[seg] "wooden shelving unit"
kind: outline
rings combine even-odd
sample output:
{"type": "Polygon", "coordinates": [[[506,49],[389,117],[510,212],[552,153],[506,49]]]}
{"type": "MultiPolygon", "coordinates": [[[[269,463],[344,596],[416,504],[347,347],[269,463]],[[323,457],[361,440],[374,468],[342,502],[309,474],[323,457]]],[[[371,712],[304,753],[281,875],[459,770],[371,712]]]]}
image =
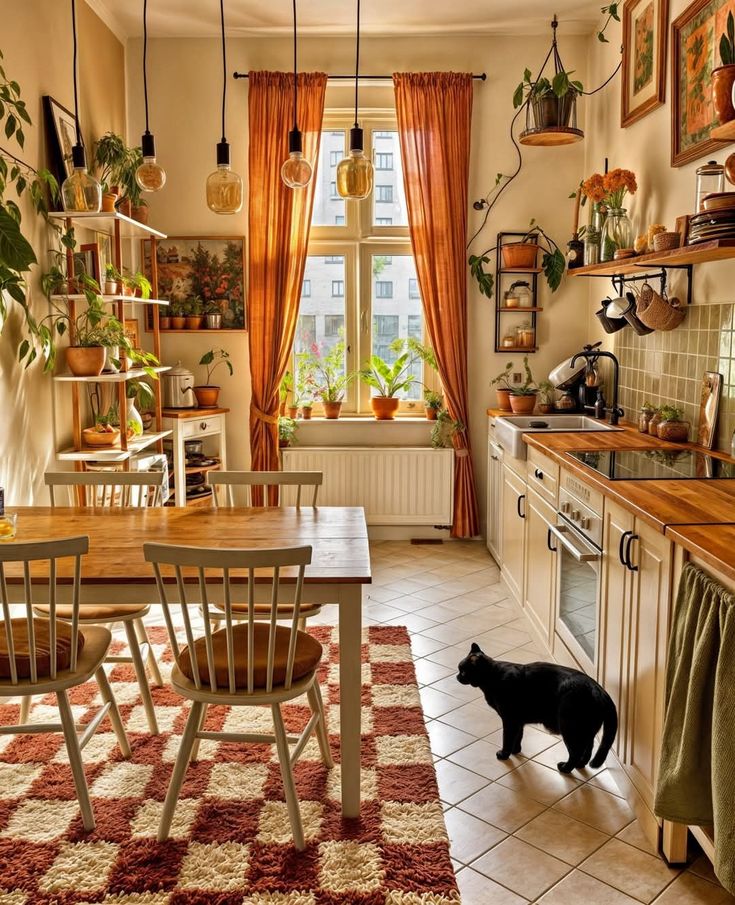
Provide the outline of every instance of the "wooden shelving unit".
{"type": "Polygon", "coordinates": [[[735,238],[725,240],[715,240],[689,245],[663,252],[642,255],[618,261],[610,261],[569,270],[567,274],[571,277],[590,276],[622,276],[640,272],[645,268],[686,267],[709,262],[735,259],[735,238]]]}
{"type": "Polygon", "coordinates": [[[543,272],[541,267],[536,266],[525,269],[517,268],[507,268],[502,266],[502,246],[513,242],[528,235],[528,231],[517,232],[505,231],[497,234],[496,261],[495,297],[495,346],[494,351],[498,353],[533,353],[539,350],[535,342],[531,347],[521,346],[506,347],[502,346],[502,334],[501,321],[504,315],[521,315],[529,319],[536,338],[537,324],[537,314],[544,309],[538,305],[538,275],[543,272]],[[506,275],[528,275],[533,306],[527,306],[509,307],[502,304],[504,294],[505,284],[501,278],[506,275]]]}
{"type": "MultiPolygon", "coordinates": [[[[73,461],[77,470],[84,469],[84,462],[93,461],[121,463],[124,470],[128,468],[130,456],[152,446],[163,452],[162,440],[172,432],[163,430],[160,381],[153,381],[156,430],[128,440],[124,422],[126,407],[126,381],[144,377],[146,372],[139,368],[128,369],[126,359],[123,353],[120,372],[104,373],[96,377],[80,377],[70,374],[56,375],[54,380],[71,384],[73,426],[73,446],[56,454],[61,461],[73,461]],[[80,403],[80,385],[87,383],[111,383],[117,385],[117,397],[121,420],[120,448],[92,448],[84,446],[82,440],[82,413],[80,403]]],[[[164,233],[117,212],[74,212],[58,211],[49,213],[49,219],[62,221],[66,230],[76,228],[111,234],[113,263],[120,272],[123,268],[123,240],[150,238],[152,254],[151,276],[152,299],[144,299],[127,295],[101,295],[103,302],[111,305],[118,320],[124,324],[126,304],[151,306],[153,326],[153,354],[161,361],[159,310],[169,302],[158,298],[158,279],[156,249],[158,240],[167,238],[164,233]]],[[[86,303],[86,296],[78,293],[65,296],[55,296],[54,300],[66,304],[71,321],[75,320],[77,303],[86,303]]],[[[74,274],[73,249],[67,249],[67,274],[74,274]]],[[[156,372],[166,371],[166,367],[157,367],[156,372]]]]}

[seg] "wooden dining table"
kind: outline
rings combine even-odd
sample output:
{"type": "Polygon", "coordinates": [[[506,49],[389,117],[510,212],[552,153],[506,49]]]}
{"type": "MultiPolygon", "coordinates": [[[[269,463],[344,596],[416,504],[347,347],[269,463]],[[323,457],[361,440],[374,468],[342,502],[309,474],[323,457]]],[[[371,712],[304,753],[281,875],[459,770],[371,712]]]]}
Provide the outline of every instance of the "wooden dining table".
{"type": "MultiPolygon", "coordinates": [[[[358,817],[360,807],[361,644],[363,587],[371,582],[370,556],[364,510],[356,507],[211,508],[158,507],[154,508],[17,507],[17,536],[10,544],[85,535],[89,537],[89,552],[82,560],[81,603],[156,603],[158,596],[152,567],[143,559],[143,542],[219,548],[261,548],[311,545],[312,561],[305,573],[303,600],[338,607],[341,777],[342,811],[345,817],[358,817]]],[[[9,596],[14,602],[23,602],[22,567],[5,566],[9,596]]],[[[64,590],[70,593],[73,574],[72,564],[59,561],[57,575],[58,600],[64,600],[64,590]]],[[[48,567],[43,562],[32,569],[33,586],[48,580],[48,567]]],[[[246,574],[232,573],[233,588],[241,585],[244,598],[246,574]]],[[[282,583],[295,583],[295,572],[281,569],[282,583]]],[[[263,574],[262,592],[269,591],[263,574]]],[[[256,600],[259,579],[256,573],[256,600]]],[[[195,572],[189,580],[197,581],[195,572]]]]}

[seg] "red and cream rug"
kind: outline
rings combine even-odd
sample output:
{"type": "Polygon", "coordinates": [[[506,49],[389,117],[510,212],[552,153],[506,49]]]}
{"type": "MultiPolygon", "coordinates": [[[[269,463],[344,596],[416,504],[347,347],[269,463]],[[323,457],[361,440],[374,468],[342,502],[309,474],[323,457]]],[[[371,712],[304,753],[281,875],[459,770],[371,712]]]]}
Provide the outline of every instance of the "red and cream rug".
{"type": "MultiPolygon", "coordinates": [[[[97,825],[90,835],[82,829],[70,770],[60,734],[0,738],[0,905],[206,905],[456,905],[459,900],[406,629],[379,625],[364,630],[362,712],[362,810],[359,820],[341,818],[339,765],[329,772],[320,762],[316,741],[310,741],[295,770],[307,843],[305,852],[293,849],[278,763],[271,746],[202,741],[198,760],[188,770],[175,815],[171,840],[159,844],[154,836],[188,707],[168,686],[153,690],[161,735],[150,737],[130,665],[116,665],[110,675],[134,753],[130,760],[122,760],[107,719],[83,751],[97,825]]],[[[335,758],[338,763],[339,691],[337,629],[318,627],[312,630],[326,648],[321,680],[326,697],[335,758]]],[[[211,707],[205,728],[271,732],[267,709],[211,707]]],[[[96,686],[91,683],[71,692],[77,721],[87,722],[100,702],[96,686]]],[[[297,702],[283,707],[288,730],[297,732],[306,724],[308,709],[297,702]]],[[[54,697],[36,699],[31,720],[41,722],[57,719],[54,697]]],[[[170,661],[164,628],[152,627],[149,634],[162,662],[170,661]]],[[[17,721],[17,705],[2,705],[0,719],[3,724],[17,721]]]]}

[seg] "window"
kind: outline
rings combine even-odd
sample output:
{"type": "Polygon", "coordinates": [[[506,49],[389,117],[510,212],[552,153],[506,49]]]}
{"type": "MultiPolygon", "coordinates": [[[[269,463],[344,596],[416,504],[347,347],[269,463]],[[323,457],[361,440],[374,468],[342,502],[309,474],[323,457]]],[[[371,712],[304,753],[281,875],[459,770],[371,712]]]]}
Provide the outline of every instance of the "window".
{"type": "Polygon", "coordinates": [[[302,284],[301,297],[303,298],[307,298],[311,296],[311,281],[305,278],[302,284]]]}
{"type": "MultiPolygon", "coordinates": [[[[344,373],[357,371],[373,353],[392,364],[400,352],[390,347],[398,340],[413,338],[424,342],[425,325],[409,234],[398,135],[394,122],[382,113],[364,120],[366,154],[381,168],[369,200],[347,204],[341,199],[333,198],[335,175],[333,160],[343,156],[351,120],[342,114],[326,112],[319,164],[305,277],[309,282],[310,296],[302,295],[293,366],[297,387],[308,392],[299,352],[310,352],[322,357],[337,346],[344,357],[344,373]]],[[[416,382],[401,393],[401,412],[423,414],[422,395],[424,385],[439,390],[435,373],[418,362],[411,373],[416,382]]],[[[346,394],[344,412],[371,414],[370,398],[374,390],[357,380],[350,382],[346,394]]]]}
{"type": "Polygon", "coordinates": [[[332,181],[330,184],[330,199],[334,200],[335,199],[339,199],[340,197],[337,190],[336,182],[332,181]]]}
{"type": "Polygon", "coordinates": [[[336,167],[339,163],[341,159],[340,151],[336,150],[330,150],[329,155],[330,167],[336,167]]]}

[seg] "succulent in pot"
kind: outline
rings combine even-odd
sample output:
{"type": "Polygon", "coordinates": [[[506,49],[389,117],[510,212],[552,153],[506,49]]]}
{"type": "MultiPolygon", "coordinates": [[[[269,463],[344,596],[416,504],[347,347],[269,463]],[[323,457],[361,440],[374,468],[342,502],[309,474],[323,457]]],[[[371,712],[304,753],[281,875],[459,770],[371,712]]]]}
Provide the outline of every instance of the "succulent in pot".
{"type": "Polygon", "coordinates": [[[232,376],[234,371],[229,354],[225,349],[216,350],[210,350],[201,357],[199,364],[207,368],[206,384],[194,386],[193,390],[200,408],[213,408],[217,406],[221,386],[213,385],[211,379],[213,374],[218,367],[224,365],[232,376]]]}
{"type": "Polygon", "coordinates": [[[512,411],[510,401],[511,385],[510,381],[513,364],[512,362],[508,362],[503,370],[496,377],[491,380],[491,386],[495,386],[496,390],[498,407],[501,411],[507,412],[512,411]]]}
{"type": "Polygon", "coordinates": [[[538,388],[534,381],[533,376],[528,363],[528,356],[524,356],[523,363],[525,378],[523,383],[512,387],[510,391],[510,403],[512,411],[516,414],[530,414],[534,411],[538,394],[538,388]]]}
{"type": "Polygon", "coordinates": [[[689,422],[683,420],[683,410],[672,406],[662,406],[659,411],[661,419],[658,423],[656,429],[657,435],[660,439],[672,442],[685,442],[688,440],[690,427],[689,422]]]}
{"type": "Polygon", "coordinates": [[[720,36],[719,52],[722,65],[712,70],[712,99],[715,113],[721,125],[735,119],[735,110],[732,97],[735,83],[735,19],[731,10],[726,19],[726,31],[720,36]]]}

